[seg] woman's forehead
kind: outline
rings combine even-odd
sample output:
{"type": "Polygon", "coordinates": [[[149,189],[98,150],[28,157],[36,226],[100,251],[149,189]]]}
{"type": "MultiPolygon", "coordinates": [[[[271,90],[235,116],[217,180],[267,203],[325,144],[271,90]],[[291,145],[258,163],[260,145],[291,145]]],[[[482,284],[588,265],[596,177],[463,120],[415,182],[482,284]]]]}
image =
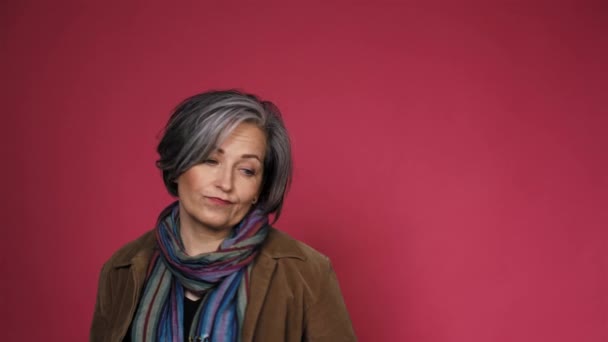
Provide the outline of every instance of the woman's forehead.
{"type": "Polygon", "coordinates": [[[241,123],[231,131],[221,143],[213,151],[222,154],[239,154],[245,158],[254,158],[262,161],[266,150],[266,136],[262,130],[256,125],[248,123],[241,123]]]}

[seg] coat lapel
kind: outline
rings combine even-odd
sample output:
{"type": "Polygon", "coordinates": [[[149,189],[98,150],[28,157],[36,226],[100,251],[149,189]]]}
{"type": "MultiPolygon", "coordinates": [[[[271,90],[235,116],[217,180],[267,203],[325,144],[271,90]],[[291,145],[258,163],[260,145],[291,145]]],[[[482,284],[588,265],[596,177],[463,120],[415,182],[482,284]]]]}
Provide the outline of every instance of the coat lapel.
{"type": "Polygon", "coordinates": [[[120,298],[116,314],[114,321],[117,326],[113,331],[112,341],[122,341],[124,338],[132,321],[146,276],[148,266],[155,247],[155,242],[153,234],[148,233],[143,236],[142,241],[138,241],[143,245],[143,248],[134,248],[126,253],[116,260],[113,266],[116,270],[123,268],[129,268],[129,272],[123,273],[124,275],[117,283],[116,285],[122,295],[116,295],[120,298]],[[136,250],[135,254],[131,253],[136,250]]]}
{"type": "Polygon", "coordinates": [[[276,268],[279,259],[284,258],[296,258],[302,260],[306,260],[305,256],[299,248],[294,240],[287,235],[273,228],[271,228],[267,237],[253,266],[251,273],[249,296],[241,334],[242,342],[252,342],[255,335],[255,331],[260,314],[268,293],[269,286],[276,268]]]}
{"type": "Polygon", "coordinates": [[[252,342],[259,316],[268,291],[269,284],[276,267],[277,261],[272,258],[262,254],[258,258],[257,262],[253,267],[251,274],[250,285],[250,291],[242,329],[242,342],[252,342]]]}

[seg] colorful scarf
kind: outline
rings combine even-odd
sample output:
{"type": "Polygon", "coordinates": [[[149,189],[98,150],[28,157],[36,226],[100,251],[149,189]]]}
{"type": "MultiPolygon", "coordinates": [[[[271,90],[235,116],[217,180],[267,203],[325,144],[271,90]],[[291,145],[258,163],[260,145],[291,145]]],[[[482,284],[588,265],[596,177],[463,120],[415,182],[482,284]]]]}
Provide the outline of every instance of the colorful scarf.
{"type": "Polygon", "coordinates": [[[156,228],[156,236],[159,247],[151,259],[146,282],[132,325],[131,341],[136,342],[153,342],[162,341],[183,342],[186,333],[190,341],[203,341],[226,342],[240,341],[240,335],[247,302],[247,290],[251,265],[268,232],[268,217],[258,210],[251,211],[238,225],[233,228],[230,236],[223,241],[217,251],[196,256],[187,256],[181,239],[179,223],[179,202],[175,202],[162,212],[156,228]],[[190,331],[184,332],[183,316],[184,294],[185,288],[203,297],[192,323],[190,331]]]}

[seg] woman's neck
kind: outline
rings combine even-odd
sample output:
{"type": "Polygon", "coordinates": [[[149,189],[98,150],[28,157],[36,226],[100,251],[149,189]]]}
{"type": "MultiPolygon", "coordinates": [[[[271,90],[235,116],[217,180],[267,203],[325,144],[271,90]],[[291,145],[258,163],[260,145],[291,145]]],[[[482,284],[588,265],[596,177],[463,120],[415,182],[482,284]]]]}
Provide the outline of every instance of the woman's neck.
{"type": "Polygon", "coordinates": [[[193,256],[206,253],[215,252],[219,247],[225,238],[229,235],[230,231],[229,229],[223,230],[217,230],[211,229],[194,220],[188,214],[182,215],[183,211],[180,211],[180,233],[185,250],[188,255],[193,256]]]}

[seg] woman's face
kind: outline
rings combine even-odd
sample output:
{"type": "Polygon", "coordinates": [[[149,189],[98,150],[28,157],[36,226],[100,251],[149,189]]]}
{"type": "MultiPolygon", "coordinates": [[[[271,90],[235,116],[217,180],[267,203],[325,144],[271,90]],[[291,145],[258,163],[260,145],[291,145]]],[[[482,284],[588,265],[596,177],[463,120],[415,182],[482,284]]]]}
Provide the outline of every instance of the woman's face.
{"type": "Polygon", "coordinates": [[[179,176],[177,180],[180,205],[180,218],[183,223],[215,230],[229,229],[236,225],[245,216],[260,193],[263,173],[263,164],[266,148],[266,137],[262,130],[253,124],[247,123],[239,124],[216,150],[203,163],[195,165],[179,176]]]}

